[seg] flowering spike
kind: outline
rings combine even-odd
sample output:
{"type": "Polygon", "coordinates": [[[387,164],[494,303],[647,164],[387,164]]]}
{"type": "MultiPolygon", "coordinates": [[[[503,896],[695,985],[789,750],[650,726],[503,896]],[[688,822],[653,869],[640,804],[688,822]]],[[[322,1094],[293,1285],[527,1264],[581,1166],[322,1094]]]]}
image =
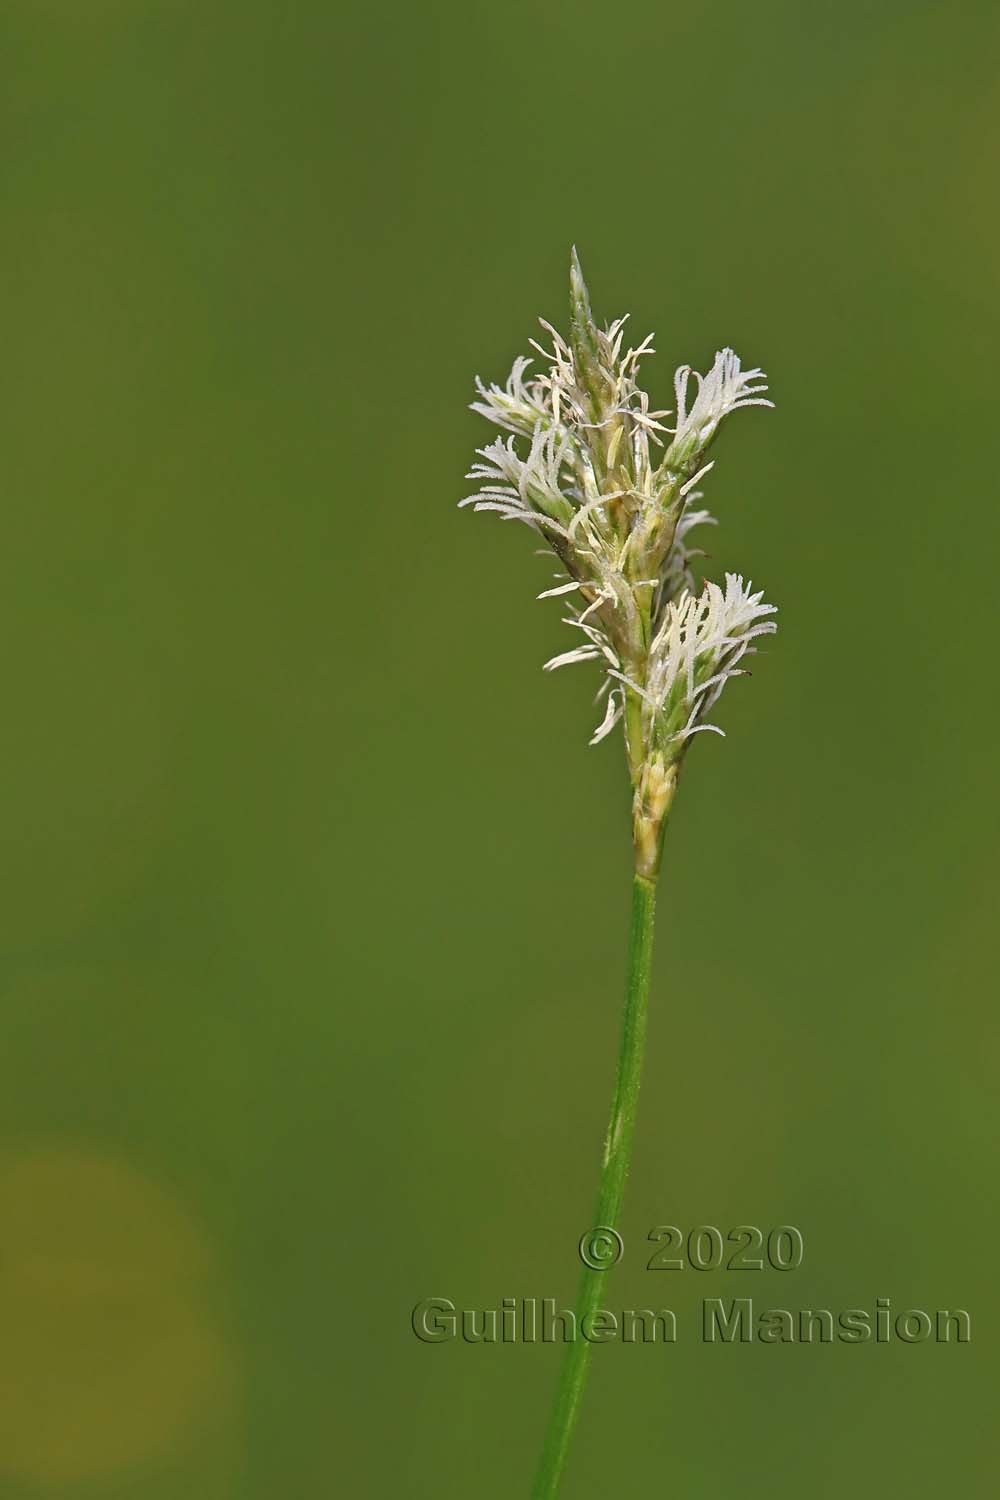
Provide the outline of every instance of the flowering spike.
{"type": "Polygon", "coordinates": [[[724,348],[704,376],[681,364],[676,373],[673,433],[638,384],[639,362],[652,349],[650,337],[623,353],[625,318],[598,327],[575,247],[570,261],[570,320],[568,340],[543,321],[553,349],[536,346],[548,368],[530,375],[531,360],[518,358],[504,386],[477,383],[474,409],[510,435],[480,449],[470,475],[479,489],[460,503],[524,522],[540,533],[561,564],[560,582],[539,597],[564,597],[586,642],[547,661],[546,670],[581,661],[599,661],[611,686],[603,721],[590,741],[597,744],[622,720],[634,796],[633,813],[638,870],[649,877],[657,870],[662,826],[690,740],[701,731],[723,732],[705,718],[759,636],[774,632],[773,609],[736,574],[726,574],[724,589],[711,581],[697,594],[691,561],[702,554],[686,544],[692,528],[714,522],[695,488],[713,466],[703,458],[726,415],[747,405],[771,406],[762,370],[743,370],[737,354],[724,348]],[[657,465],[652,462],[652,444],[662,448],[661,432],[671,438],[657,465]]]}

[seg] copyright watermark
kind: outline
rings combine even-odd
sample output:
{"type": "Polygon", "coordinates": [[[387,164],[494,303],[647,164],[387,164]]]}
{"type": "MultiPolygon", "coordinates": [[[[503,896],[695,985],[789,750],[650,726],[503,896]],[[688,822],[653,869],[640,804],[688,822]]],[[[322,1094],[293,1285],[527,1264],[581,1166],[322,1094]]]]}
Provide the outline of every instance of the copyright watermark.
{"type": "Polygon", "coordinates": [[[576,1312],[560,1306],[555,1298],[503,1297],[499,1308],[459,1310],[450,1298],[429,1298],[415,1305],[410,1319],[414,1333],[424,1343],[458,1342],[496,1344],[573,1343],[579,1339],[596,1344],[618,1341],[627,1343],[676,1342],[677,1320],[672,1310],[628,1309],[616,1313],[601,1308],[578,1319],[576,1312]]]}
{"type": "MultiPolygon", "coordinates": [[[[968,1344],[971,1340],[971,1318],[967,1310],[959,1308],[928,1310],[912,1307],[896,1310],[889,1297],[877,1297],[871,1306],[840,1309],[755,1307],[752,1297],[722,1298],[704,1298],[692,1334],[703,1343],[721,1344],[968,1344]]],[[[497,1308],[459,1309],[450,1297],[433,1297],[417,1303],[411,1314],[412,1331],[422,1343],[515,1344],[573,1343],[580,1339],[593,1344],[613,1342],[674,1344],[678,1341],[678,1319],[672,1309],[597,1309],[580,1317],[551,1297],[504,1297],[497,1308]]]]}
{"type": "Polygon", "coordinates": [[[613,1228],[606,1226],[597,1226],[582,1235],[578,1247],[579,1256],[584,1265],[593,1270],[605,1270],[615,1265],[621,1259],[624,1252],[624,1243],[621,1235],[613,1228]]]}

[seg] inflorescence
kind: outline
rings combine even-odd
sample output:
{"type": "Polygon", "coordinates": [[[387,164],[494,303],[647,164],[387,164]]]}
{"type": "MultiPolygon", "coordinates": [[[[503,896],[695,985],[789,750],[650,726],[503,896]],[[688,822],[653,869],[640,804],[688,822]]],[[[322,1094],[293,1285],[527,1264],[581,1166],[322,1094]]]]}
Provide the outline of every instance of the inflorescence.
{"type": "Polygon", "coordinates": [[[762,370],[744,371],[732,349],[721,350],[706,376],[681,365],[674,378],[674,412],[653,410],[638,382],[640,360],[652,352],[651,336],[623,353],[625,317],[600,330],[594,320],[576,251],[571,260],[571,311],[569,340],[542,321],[554,345],[550,351],[531,341],[548,369],[530,376],[531,359],[518,358],[504,387],[477,382],[478,399],[472,408],[510,434],[481,449],[469,476],[479,488],[461,503],[530,525],[560,562],[559,583],[538,597],[563,597],[582,643],[545,663],[548,670],[579,661],[596,661],[604,668],[605,714],[590,743],[600,742],[622,720],[634,797],[633,818],[638,870],[652,879],[658,868],[663,824],[689,740],[702,729],[723,733],[705,718],[760,636],[775,631],[772,606],[739,575],[726,574],[724,589],[709,581],[698,591],[691,562],[704,554],[687,543],[694,528],[714,523],[696,487],[714,465],[704,457],[725,415],[744,406],[771,406],[762,370]]]}

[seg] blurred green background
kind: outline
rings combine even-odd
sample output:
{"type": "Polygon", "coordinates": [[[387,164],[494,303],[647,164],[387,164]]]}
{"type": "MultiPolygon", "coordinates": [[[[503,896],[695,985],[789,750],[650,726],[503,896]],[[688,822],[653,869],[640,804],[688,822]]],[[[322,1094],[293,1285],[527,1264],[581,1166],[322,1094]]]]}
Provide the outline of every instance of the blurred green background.
{"type": "Polygon", "coordinates": [[[781,634],[720,711],[729,739],[695,743],[669,837],[645,1089],[612,1307],[671,1305],[682,1323],[678,1345],[599,1349],[564,1494],[782,1497],[995,1492],[997,819],[996,668],[999,15],[995,4],[571,3],[332,5],[315,0],[9,0],[3,11],[3,712],[0,1087],[0,1500],[225,1500],[526,1495],[555,1379],[558,1349],[418,1344],[409,1310],[431,1294],[483,1309],[508,1296],[573,1298],[613,1072],[628,899],[628,802],[618,741],[588,752],[594,682],[584,669],[542,677],[544,657],[570,644],[526,531],[455,510],[483,424],[466,410],[473,373],[502,378],[542,315],[563,323],[568,246],[579,243],[598,311],[659,335],[646,375],[663,406],[677,362],[704,368],[724,342],[770,372],[778,410],[732,418],[710,484],[713,566],[747,572],[781,605],[781,634]],[[969,1308],[971,1345],[709,1348],[696,1338],[699,1299],[720,1294],[786,1306],[969,1308]],[[647,1273],[650,1226],[798,1224],[806,1260],[796,1273],[647,1273]]]}

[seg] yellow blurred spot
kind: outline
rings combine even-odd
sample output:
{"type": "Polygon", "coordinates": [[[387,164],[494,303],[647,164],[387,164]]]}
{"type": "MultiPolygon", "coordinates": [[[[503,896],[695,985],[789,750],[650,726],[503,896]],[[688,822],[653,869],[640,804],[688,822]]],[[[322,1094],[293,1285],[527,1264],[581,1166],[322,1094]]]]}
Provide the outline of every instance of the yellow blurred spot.
{"type": "Polygon", "coordinates": [[[210,1257],[201,1234],[172,1195],[123,1162],[81,1150],[51,1148],[0,1159],[0,1471],[51,1484],[96,1478],[179,1449],[194,1429],[229,1404],[232,1388],[232,1363],[208,1305],[210,1257]]]}

